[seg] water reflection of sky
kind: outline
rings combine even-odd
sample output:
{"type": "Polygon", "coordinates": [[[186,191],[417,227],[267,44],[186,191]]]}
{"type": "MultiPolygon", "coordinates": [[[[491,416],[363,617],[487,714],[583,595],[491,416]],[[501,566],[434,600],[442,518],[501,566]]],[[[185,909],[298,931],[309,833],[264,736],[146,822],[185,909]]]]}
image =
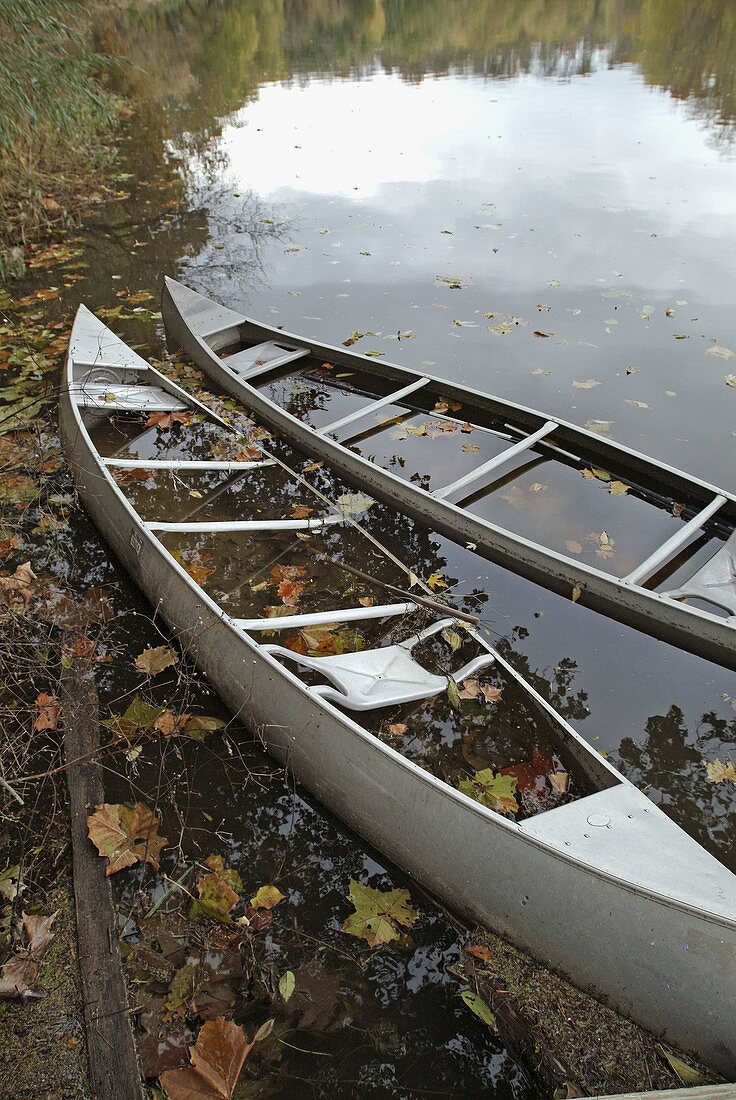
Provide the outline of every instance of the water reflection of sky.
{"type": "Polygon", "coordinates": [[[613,419],[616,438],[726,485],[733,479],[733,392],[724,382],[736,362],[707,353],[716,343],[735,350],[733,252],[736,241],[736,159],[713,144],[706,126],[682,103],[646,85],[634,66],[601,66],[588,75],[562,79],[530,75],[493,80],[465,73],[411,82],[386,72],[361,79],[301,77],[299,83],[266,83],[224,128],[221,147],[226,156],[223,178],[231,192],[254,192],[291,218],[290,238],[264,250],[264,282],[240,290],[231,276],[219,284],[203,271],[214,255],[208,247],[195,262],[210,289],[291,329],[337,343],[355,330],[376,332],[370,347],[410,365],[433,363],[434,370],[583,423],[590,419],[613,419]],[[514,315],[527,324],[500,339],[486,327],[514,315]],[[460,292],[435,282],[447,275],[469,282],[460,292]],[[388,337],[409,329],[417,338],[398,341],[388,337]],[[597,384],[586,389],[573,384],[593,379],[597,384]],[[553,334],[535,339],[535,329],[553,334]]]}

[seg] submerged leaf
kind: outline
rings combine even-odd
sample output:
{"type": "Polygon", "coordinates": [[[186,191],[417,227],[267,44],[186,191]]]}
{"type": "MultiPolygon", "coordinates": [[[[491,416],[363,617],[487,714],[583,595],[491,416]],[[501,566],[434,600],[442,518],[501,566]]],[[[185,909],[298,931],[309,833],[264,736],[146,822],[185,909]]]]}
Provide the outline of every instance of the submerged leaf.
{"type": "Polygon", "coordinates": [[[168,843],[167,838],[158,835],[159,821],[144,803],[139,803],[132,807],[122,804],[102,804],[95,807],[94,813],[87,818],[88,834],[101,856],[108,856],[109,862],[106,871],[107,876],[140,861],[150,862],[157,870],[160,851],[168,843]]]}
{"type": "Polygon", "coordinates": [[[345,515],[356,515],[368,510],[375,503],[374,499],[366,494],[359,492],[341,494],[338,498],[336,502],[345,515]]]}
{"type": "Polygon", "coordinates": [[[222,1016],[205,1022],[194,1046],[190,1048],[191,1065],[175,1070],[167,1070],[160,1075],[160,1082],[170,1100],[232,1100],[237,1082],[245,1060],[258,1038],[258,1034],[249,1044],[241,1028],[222,1016]]]}
{"type": "Polygon", "coordinates": [[[490,809],[503,813],[517,813],[519,805],[515,797],[517,782],[516,777],[499,773],[494,774],[493,770],[489,768],[478,771],[471,779],[464,779],[459,782],[458,789],[464,794],[474,799],[490,809]]]}
{"type": "Polygon", "coordinates": [[[285,895],[273,885],[264,885],[259,888],[254,897],[250,898],[250,905],[257,909],[260,908],[269,910],[274,908],[279,902],[285,898],[285,895]]]}
{"type": "Polygon", "coordinates": [[[409,891],[401,889],[383,891],[361,884],[351,878],[349,888],[349,898],[355,908],[355,912],[345,920],[342,927],[345,932],[356,937],[365,939],[369,946],[374,947],[401,939],[401,932],[397,926],[411,927],[419,914],[411,908],[409,891]]]}

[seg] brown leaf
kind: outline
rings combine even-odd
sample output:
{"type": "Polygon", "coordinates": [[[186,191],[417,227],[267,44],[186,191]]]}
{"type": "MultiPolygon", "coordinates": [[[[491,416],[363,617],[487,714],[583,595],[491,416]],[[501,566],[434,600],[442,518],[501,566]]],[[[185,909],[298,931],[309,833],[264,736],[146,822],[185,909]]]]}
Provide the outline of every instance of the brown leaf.
{"type": "Polygon", "coordinates": [[[310,463],[303,468],[302,473],[312,472],[317,469],[323,466],[323,460],[315,461],[310,463]]]}
{"type": "Polygon", "coordinates": [[[0,998],[31,1000],[45,996],[45,992],[34,988],[42,960],[54,939],[54,934],[49,931],[57,913],[47,916],[31,915],[22,913],[24,927],[29,940],[28,947],[15,955],[3,965],[0,971],[0,998]]]}
{"type": "Polygon", "coordinates": [[[260,448],[254,445],[248,445],[235,453],[234,458],[235,461],[258,461],[261,457],[261,452],[260,448]]]}
{"type": "Polygon", "coordinates": [[[292,505],[292,518],[297,519],[305,519],[312,513],[313,509],[305,505],[292,505]]]}
{"type": "Polygon", "coordinates": [[[554,335],[554,333],[546,332],[538,330],[535,330],[533,334],[535,337],[542,338],[548,338],[554,335]]]}
{"type": "Polygon", "coordinates": [[[177,715],[168,707],[154,720],[152,728],[159,733],[165,738],[179,736],[182,732],[191,718],[191,713],[184,713],[177,715]]]}
{"type": "Polygon", "coordinates": [[[101,855],[110,858],[106,872],[108,876],[123,868],[141,861],[147,861],[158,870],[160,850],[167,845],[167,838],[158,835],[159,821],[145,804],[139,802],[133,808],[122,804],[103,804],[96,806],[93,814],[87,818],[89,836],[101,855]]]}
{"type": "Polygon", "coordinates": [[[359,597],[358,603],[363,606],[369,607],[373,606],[374,602],[373,597],[368,596],[359,597]]]}
{"type": "Polygon", "coordinates": [[[472,944],[465,949],[468,954],[485,962],[489,962],[493,957],[493,952],[489,947],[479,944],[472,944]]]}
{"type": "Polygon", "coordinates": [[[569,553],[576,554],[582,553],[583,547],[578,541],[574,540],[568,540],[564,543],[569,553]]]}
{"type": "Polygon", "coordinates": [[[390,733],[395,736],[401,736],[406,733],[408,726],[404,723],[393,723],[391,724],[387,724],[387,728],[390,733]]]}
{"type": "Polygon", "coordinates": [[[15,599],[21,599],[25,607],[28,603],[32,593],[33,583],[37,578],[30,566],[30,561],[18,566],[12,576],[0,576],[0,594],[4,595],[9,605],[15,599]]]}
{"type": "Polygon", "coordinates": [[[173,411],[171,412],[156,412],[149,414],[148,418],[146,422],[146,427],[155,426],[162,428],[170,428],[174,423],[189,424],[191,419],[191,412],[186,412],[173,411]]]}
{"type": "Polygon", "coordinates": [[[170,1100],[232,1100],[236,1084],[245,1060],[256,1041],[249,1044],[241,1028],[221,1016],[204,1024],[194,1046],[190,1048],[191,1065],[177,1070],[164,1071],[159,1078],[161,1084],[170,1100]]]}
{"type": "Polygon", "coordinates": [[[284,580],[279,583],[277,591],[278,596],[282,599],[283,605],[291,607],[296,606],[299,597],[304,589],[305,585],[291,580],[284,580]]]}
{"type": "Polygon", "coordinates": [[[503,689],[501,688],[496,688],[486,684],[480,684],[477,680],[467,679],[463,681],[464,687],[458,694],[460,699],[476,700],[481,697],[488,703],[496,702],[501,698],[503,689]]]}
{"type": "Polygon", "coordinates": [[[154,677],[167,668],[178,663],[178,653],[169,646],[160,646],[154,648],[148,647],[135,658],[135,665],[138,670],[154,677]]]}
{"type": "Polygon", "coordinates": [[[56,696],[41,692],[36,699],[36,704],[39,709],[39,713],[34,723],[34,730],[40,731],[45,729],[56,730],[58,718],[61,712],[61,706],[56,696]]]}
{"type": "Polygon", "coordinates": [[[557,771],[549,773],[548,777],[549,781],[552,786],[558,793],[563,794],[566,792],[569,778],[568,773],[563,771],[557,771]]]}

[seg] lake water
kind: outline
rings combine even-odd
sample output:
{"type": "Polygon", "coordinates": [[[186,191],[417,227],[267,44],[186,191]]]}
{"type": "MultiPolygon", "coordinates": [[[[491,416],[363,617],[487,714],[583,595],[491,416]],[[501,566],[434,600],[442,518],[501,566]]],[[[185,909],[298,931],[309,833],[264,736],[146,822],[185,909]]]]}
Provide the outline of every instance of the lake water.
{"type": "MultiPolygon", "coordinates": [[[[127,74],[142,100],[130,130],[128,198],[86,238],[94,268],[64,301],[109,307],[121,287],[156,292],[165,273],[267,322],[334,345],[361,333],[354,346],[608,433],[617,440],[734,491],[736,444],[736,286],[736,18],[730,2],[484,3],[479,0],[345,3],[190,0],[135,9],[100,25],[100,40],[127,51],[137,68],[127,74]]],[[[451,973],[462,937],[453,923],[418,893],[411,895],[424,915],[412,949],[378,951],[363,968],[341,957],[348,879],[413,887],[320,808],[277,778],[227,786],[215,751],[206,763],[187,760],[190,799],[179,817],[188,828],[216,828],[230,860],[252,884],[278,879],[301,929],[326,944],[322,1002],[291,1031],[281,1055],[253,1096],[491,1096],[530,1100],[535,1094],[496,1038],[462,1006],[451,973]]],[[[438,538],[434,549],[460,590],[486,592],[484,624],[503,641],[506,654],[584,735],[704,846],[736,871],[736,786],[710,782],[704,763],[734,755],[736,680],[734,674],[573,604],[438,538]]],[[[79,528],[80,582],[99,583],[115,576],[90,530],[79,528]]],[[[163,331],[129,321],[117,329],[145,352],[160,353],[163,331]]],[[[273,947],[274,967],[298,966],[291,944],[273,947]]],[[[257,748],[248,750],[247,765],[265,777],[272,766],[257,748]]],[[[145,609],[124,581],[120,613],[145,609]]],[[[156,636],[140,631],[128,643],[133,653],[156,636]]],[[[108,698],[125,688],[108,673],[108,698]]]]}

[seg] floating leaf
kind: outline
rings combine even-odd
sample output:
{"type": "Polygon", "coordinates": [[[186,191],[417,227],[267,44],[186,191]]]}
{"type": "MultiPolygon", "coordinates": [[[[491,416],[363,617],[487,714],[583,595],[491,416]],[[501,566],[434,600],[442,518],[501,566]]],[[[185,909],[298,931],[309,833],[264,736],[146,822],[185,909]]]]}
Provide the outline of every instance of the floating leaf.
{"type": "Polygon", "coordinates": [[[163,706],[155,707],[148,704],[137,694],[134,699],[123,714],[113,716],[104,722],[112,731],[114,735],[129,740],[140,730],[145,731],[150,730],[154,725],[157,719],[163,714],[165,709],[163,706]]]}
{"type": "Polygon", "coordinates": [[[303,468],[302,473],[312,472],[317,469],[323,466],[323,460],[315,461],[310,463],[303,468]]]}
{"type": "Polygon", "coordinates": [[[433,591],[439,588],[448,588],[448,584],[439,573],[432,573],[427,579],[426,583],[433,591]]]}
{"type": "Polygon", "coordinates": [[[341,494],[336,501],[344,515],[356,515],[366,511],[375,503],[374,499],[363,493],[357,492],[341,494]]]}
{"type": "Polygon", "coordinates": [[[264,885],[259,888],[254,897],[250,898],[250,905],[257,909],[259,908],[269,910],[274,908],[286,896],[273,885],[264,885]]]}
{"type": "Polygon", "coordinates": [[[411,927],[419,914],[411,908],[409,891],[402,889],[383,891],[361,884],[351,878],[349,888],[349,898],[355,908],[355,912],[345,920],[342,927],[345,932],[358,938],[364,938],[371,948],[401,939],[399,926],[411,927]]]}
{"type": "Polygon", "coordinates": [[[157,675],[167,668],[176,664],[179,656],[175,650],[167,646],[160,646],[154,648],[148,647],[135,658],[135,665],[138,670],[152,677],[157,675]]]}
{"type": "Polygon", "coordinates": [[[192,416],[191,412],[185,412],[173,411],[171,412],[156,412],[149,414],[148,418],[146,422],[146,427],[157,426],[164,429],[172,427],[176,422],[185,425],[189,424],[192,416]]]}
{"type": "Polygon", "coordinates": [[[479,995],[470,990],[465,990],[460,994],[461,998],[467,1007],[489,1027],[495,1031],[496,1029],[495,1017],[489,1006],[482,999],[479,995]]]}
{"type": "Polygon", "coordinates": [[[191,1065],[178,1069],[165,1071],[159,1076],[160,1083],[170,1100],[232,1100],[237,1082],[245,1060],[259,1038],[260,1030],[249,1044],[241,1028],[222,1016],[205,1022],[194,1046],[190,1048],[191,1065]]]}
{"type": "Polygon", "coordinates": [[[458,632],[446,627],[441,632],[442,638],[449,644],[453,652],[457,651],[462,646],[462,639],[458,632]]]}
{"type": "Polygon", "coordinates": [[[313,509],[305,505],[292,505],[292,518],[297,519],[305,519],[312,513],[313,509]]]}
{"type": "Polygon", "coordinates": [[[189,919],[208,918],[225,922],[229,921],[229,913],[240,900],[239,892],[242,888],[242,881],[237,871],[226,866],[222,856],[212,855],[205,860],[206,865],[211,869],[211,873],[202,877],[197,883],[198,898],[192,901],[187,914],[189,919]]]}
{"type": "Polygon", "coordinates": [[[107,876],[140,861],[149,862],[158,870],[160,850],[167,845],[167,838],[158,835],[159,821],[145,804],[139,802],[133,807],[122,804],[103,804],[96,806],[93,814],[87,818],[88,834],[101,856],[108,856],[109,862],[106,871],[107,876]]]}
{"type": "Polygon", "coordinates": [[[290,971],[286,971],[280,979],[278,984],[279,992],[283,1000],[287,1002],[295,990],[296,982],[294,974],[290,971]]]}
{"type": "Polygon", "coordinates": [[[581,382],[577,381],[573,381],[572,384],[575,388],[589,389],[601,384],[600,380],[591,379],[587,379],[581,382]]]}
{"type": "Polygon", "coordinates": [[[583,477],[587,480],[597,479],[607,483],[612,481],[612,477],[610,473],[602,469],[590,467],[580,471],[583,477]]]}
{"type": "Polygon", "coordinates": [[[519,805],[515,797],[517,782],[516,777],[499,773],[494,774],[493,770],[489,768],[480,770],[471,779],[464,779],[459,782],[458,789],[466,795],[478,801],[484,806],[502,813],[517,813],[519,805]]]}
{"type": "Polygon", "coordinates": [[[387,730],[394,736],[403,736],[409,727],[404,723],[393,723],[391,724],[387,724],[387,730]]]}
{"type": "Polygon", "coordinates": [[[503,689],[480,683],[476,680],[472,679],[466,679],[463,683],[464,685],[463,690],[459,692],[459,698],[467,700],[477,700],[482,698],[488,703],[496,702],[501,698],[503,689]]]}
{"type": "Polygon", "coordinates": [[[454,709],[459,710],[460,708],[460,698],[457,684],[453,678],[449,676],[448,681],[447,692],[449,703],[454,709]]]}
{"type": "Polygon", "coordinates": [[[464,444],[462,447],[462,451],[468,453],[476,453],[480,452],[480,448],[474,444],[464,444]]]}
{"type": "Polygon", "coordinates": [[[713,783],[719,783],[729,779],[736,786],[736,766],[731,758],[727,763],[723,763],[717,759],[705,764],[708,777],[713,783]]]}
{"type": "Polygon", "coordinates": [[[0,592],[10,606],[16,600],[21,601],[24,607],[29,603],[33,590],[33,583],[37,578],[28,561],[17,567],[11,576],[0,576],[0,592]]]}

